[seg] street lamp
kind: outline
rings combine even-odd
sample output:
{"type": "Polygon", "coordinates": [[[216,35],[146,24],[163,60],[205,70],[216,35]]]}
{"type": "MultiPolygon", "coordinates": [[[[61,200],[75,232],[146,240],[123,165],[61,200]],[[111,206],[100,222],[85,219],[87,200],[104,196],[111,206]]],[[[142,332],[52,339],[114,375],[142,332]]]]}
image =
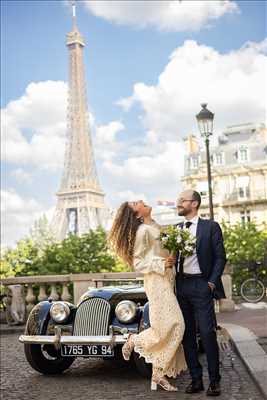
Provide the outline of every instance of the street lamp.
{"type": "Polygon", "coordinates": [[[207,105],[208,104],[205,103],[201,104],[202,109],[201,110],[196,116],[200,133],[201,135],[205,140],[206,151],[207,167],[208,187],[209,195],[209,199],[210,219],[213,220],[214,218],[213,208],[212,193],[212,187],[211,168],[210,164],[209,141],[209,136],[211,136],[213,132],[213,124],[214,114],[210,111],[207,109],[207,105]]]}

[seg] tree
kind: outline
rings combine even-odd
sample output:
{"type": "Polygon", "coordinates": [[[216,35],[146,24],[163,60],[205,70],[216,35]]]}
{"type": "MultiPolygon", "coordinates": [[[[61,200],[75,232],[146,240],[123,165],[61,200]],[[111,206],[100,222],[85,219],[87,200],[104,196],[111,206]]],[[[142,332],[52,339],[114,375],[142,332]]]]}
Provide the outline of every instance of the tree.
{"type": "Polygon", "coordinates": [[[223,231],[226,251],[228,260],[230,264],[235,265],[240,265],[249,266],[257,261],[263,260],[266,251],[265,236],[265,232],[257,228],[256,224],[252,222],[249,222],[245,224],[238,223],[234,225],[229,225],[223,224],[223,231]]]}
{"type": "Polygon", "coordinates": [[[99,272],[109,272],[113,270],[116,264],[115,259],[109,251],[108,251],[105,232],[102,228],[98,228],[96,231],[92,231],[79,237],[75,235],[70,235],[61,242],[53,243],[49,246],[45,248],[44,252],[41,258],[41,274],[63,274],[76,273],[99,272]]]}
{"type": "Polygon", "coordinates": [[[238,223],[234,225],[228,225],[224,223],[222,226],[223,230],[224,240],[227,258],[228,262],[233,266],[233,287],[238,294],[240,286],[243,281],[251,276],[251,268],[255,266],[257,261],[263,262],[262,264],[257,270],[259,276],[262,280],[266,280],[267,242],[267,229],[259,230],[254,222],[249,222],[245,224],[238,223]]]}
{"type": "Polygon", "coordinates": [[[131,270],[108,249],[105,231],[101,227],[94,231],[90,231],[82,236],[70,235],[61,242],[56,242],[50,234],[48,227],[47,220],[42,217],[35,225],[30,237],[20,240],[14,249],[8,249],[4,251],[1,257],[1,273],[2,277],[15,276],[40,275],[55,274],[107,272],[115,272],[127,271],[131,270]]]}
{"type": "Polygon", "coordinates": [[[46,216],[44,214],[42,217],[35,221],[33,227],[31,228],[29,236],[18,241],[15,248],[8,248],[2,251],[1,258],[1,275],[3,278],[13,276],[38,275],[42,269],[40,256],[41,256],[45,248],[55,242],[55,239],[51,230],[46,216]]]}
{"type": "Polygon", "coordinates": [[[50,245],[56,242],[56,239],[49,225],[48,219],[47,219],[46,215],[44,215],[35,221],[33,226],[30,230],[30,238],[31,238],[33,242],[39,250],[39,254],[41,255],[45,248],[46,248],[50,245]]]}
{"type": "Polygon", "coordinates": [[[39,273],[40,265],[40,259],[38,255],[38,248],[30,238],[21,239],[21,240],[17,242],[16,248],[12,249],[6,249],[1,258],[1,275],[4,277],[12,276],[16,276],[35,275],[39,273]]]}
{"type": "Polygon", "coordinates": [[[118,256],[117,258],[114,254],[115,261],[115,265],[112,270],[112,272],[133,272],[133,271],[129,265],[125,264],[124,260],[123,262],[118,256]]]}

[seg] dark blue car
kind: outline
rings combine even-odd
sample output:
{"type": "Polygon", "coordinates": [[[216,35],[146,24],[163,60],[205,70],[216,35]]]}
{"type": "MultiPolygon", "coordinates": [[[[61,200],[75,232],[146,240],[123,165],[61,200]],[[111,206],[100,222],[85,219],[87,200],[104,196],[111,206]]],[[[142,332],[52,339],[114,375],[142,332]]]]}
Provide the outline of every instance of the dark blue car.
{"type": "MultiPolygon", "coordinates": [[[[77,306],[63,301],[42,301],[32,309],[27,321],[25,335],[20,336],[19,340],[24,344],[26,358],[31,366],[37,371],[44,374],[58,374],[70,367],[76,357],[111,359],[118,359],[122,358],[121,348],[127,339],[129,332],[137,333],[149,327],[148,303],[143,287],[139,286],[112,287],[108,286],[97,289],[88,290],[81,298],[77,306]]],[[[151,377],[151,365],[145,363],[144,359],[133,353],[133,359],[139,372],[144,376],[151,377]]]]}

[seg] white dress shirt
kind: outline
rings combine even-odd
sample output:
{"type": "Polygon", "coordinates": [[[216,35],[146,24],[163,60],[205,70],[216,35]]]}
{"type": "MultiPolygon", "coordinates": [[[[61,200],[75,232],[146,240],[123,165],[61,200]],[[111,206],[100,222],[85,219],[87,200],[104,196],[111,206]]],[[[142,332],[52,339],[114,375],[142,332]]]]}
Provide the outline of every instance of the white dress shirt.
{"type": "MultiPolygon", "coordinates": [[[[201,272],[197,257],[196,248],[195,248],[192,256],[187,257],[184,259],[183,268],[183,272],[187,274],[200,274],[201,272]]],[[[186,222],[191,222],[191,224],[189,228],[187,228],[194,237],[196,237],[197,226],[199,218],[200,217],[196,216],[193,219],[184,221],[184,226],[186,222]]],[[[186,229],[185,226],[184,229],[186,229]]]]}

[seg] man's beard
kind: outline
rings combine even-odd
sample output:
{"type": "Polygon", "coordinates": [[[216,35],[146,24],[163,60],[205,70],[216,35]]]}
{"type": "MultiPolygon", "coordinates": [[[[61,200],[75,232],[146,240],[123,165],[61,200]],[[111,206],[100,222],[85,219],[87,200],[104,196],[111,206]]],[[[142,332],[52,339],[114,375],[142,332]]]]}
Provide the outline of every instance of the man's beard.
{"type": "Polygon", "coordinates": [[[183,208],[183,209],[178,210],[178,214],[179,216],[183,216],[187,215],[187,211],[183,208]]]}

